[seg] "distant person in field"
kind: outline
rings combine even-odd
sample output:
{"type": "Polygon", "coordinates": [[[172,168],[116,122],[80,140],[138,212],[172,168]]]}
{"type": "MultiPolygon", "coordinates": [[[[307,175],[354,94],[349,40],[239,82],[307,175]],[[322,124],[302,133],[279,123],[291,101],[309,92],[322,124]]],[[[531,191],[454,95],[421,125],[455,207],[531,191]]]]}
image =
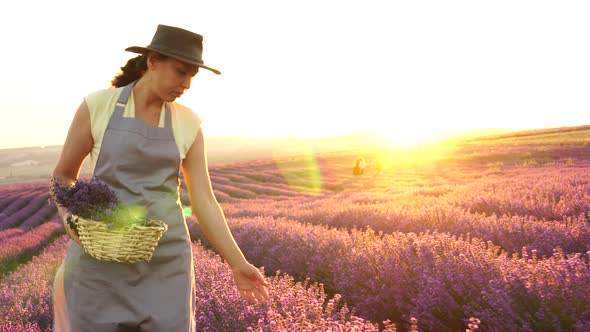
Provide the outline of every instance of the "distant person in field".
{"type": "MultiPolygon", "coordinates": [[[[51,178],[52,183],[71,184],[78,178],[82,161],[90,153],[94,175],[112,188],[124,204],[137,204],[146,208],[147,217],[164,221],[169,226],[155,250],[151,262],[142,261],[130,264],[98,261],[84,251],[76,233],[66,222],[71,213],[59,205],[58,210],[70,239],[66,255],[55,277],[53,289],[54,322],[53,331],[90,331],[101,332],[116,331],[195,332],[195,285],[191,243],[178,193],[181,170],[187,186],[192,208],[204,233],[231,267],[237,288],[243,298],[252,302],[268,301],[267,281],[257,268],[248,262],[232,236],[220,206],[213,193],[209,176],[203,135],[198,114],[174,101],[189,89],[193,78],[202,68],[220,75],[218,70],[206,66],[202,59],[202,36],[176,27],[159,25],[148,47],[133,46],[125,50],[141,54],[130,59],[112,81],[112,88],[96,91],[86,96],[74,116],[58,163],[51,178]]],[[[55,201],[52,189],[50,193],[55,201]]]]}
{"type": "Polygon", "coordinates": [[[360,175],[364,174],[365,162],[364,157],[360,157],[355,161],[355,165],[353,169],[353,174],[356,175],[360,175]]]}

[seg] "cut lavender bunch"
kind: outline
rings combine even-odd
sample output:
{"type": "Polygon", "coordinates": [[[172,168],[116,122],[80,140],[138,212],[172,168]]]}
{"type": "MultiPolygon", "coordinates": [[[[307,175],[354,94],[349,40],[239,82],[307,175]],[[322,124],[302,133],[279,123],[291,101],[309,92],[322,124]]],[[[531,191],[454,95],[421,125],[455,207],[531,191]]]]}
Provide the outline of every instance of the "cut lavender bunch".
{"type": "Polygon", "coordinates": [[[94,177],[90,180],[77,180],[70,186],[56,185],[55,190],[55,198],[59,204],[65,207],[73,214],[87,219],[96,220],[103,220],[110,212],[121,203],[114,191],[105,183],[94,177]]]}
{"type": "MultiPolygon", "coordinates": [[[[68,209],[72,214],[89,220],[102,221],[109,224],[109,228],[134,224],[141,224],[146,221],[144,208],[138,207],[121,205],[121,202],[109,185],[94,177],[89,180],[77,180],[71,185],[55,184],[53,190],[56,202],[60,205],[68,209]]],[[[72,229],[76,228],[75,223],[68,217],[68,223],[72,229]]]]}

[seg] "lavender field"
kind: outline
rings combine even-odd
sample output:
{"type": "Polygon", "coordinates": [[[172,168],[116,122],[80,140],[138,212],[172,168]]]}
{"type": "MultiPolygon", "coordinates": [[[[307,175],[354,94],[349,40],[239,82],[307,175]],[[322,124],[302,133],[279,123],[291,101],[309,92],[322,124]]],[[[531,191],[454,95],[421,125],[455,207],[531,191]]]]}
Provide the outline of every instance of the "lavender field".
{"type": "MultiPolygon", "coordinates": [[[[373,149],[218,164],[209,167],[214,189],[236,240],[251,263],[262,267],[271,281],[271,302],[252,306],[242,301],[234,288],[231,272],[199,230],[198,219],[186,217],[193,243],[197,305],[196,319],[198,331],[573,331],[590,331],[590,129],[571,131],[552,131],[460,142],[443,147],[423,146],[414,151],[373,149]],[[363,175],[353,176],[354,160],[362,154],[369,164],[363,175]]],[[[47,182],[0,185],[0,331],[52,331],[51,285],[68,243],[54,207],[47,202],[47,182]]],[[[191,205],[183,183],[181,199],[186,208],[191,205]]]]}

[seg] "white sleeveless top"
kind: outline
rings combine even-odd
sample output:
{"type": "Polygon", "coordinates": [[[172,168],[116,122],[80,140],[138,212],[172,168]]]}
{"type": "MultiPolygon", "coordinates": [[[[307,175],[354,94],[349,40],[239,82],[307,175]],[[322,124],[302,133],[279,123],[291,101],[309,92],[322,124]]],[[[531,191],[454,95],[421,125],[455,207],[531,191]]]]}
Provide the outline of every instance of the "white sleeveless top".
{"type": "MultiPolygon", "coordinates": [[[[100,150],[103,137],[110,118],[113,112],[115,104],[123,88],[102,89],[91,93],[84,98],[89,110],[91,125],[91,131],[94,142],[91,154],[91,171],[93,174],[100,150]]],[[[180,156],[181,161],[185,158],[188,151],[192,145],[198,132],[201,127],[201,120],[198,114],[187,107],[178,103],[174,102],[170,103],[173,133],[180,156]]],[[[134,95],[132,91],[123,113],[123,117],[135,117],[134,95]]],[[[159,127],[164,127],[165,111],[164,105],[162,105],[162,110],[160,114],[159,127]]]]}

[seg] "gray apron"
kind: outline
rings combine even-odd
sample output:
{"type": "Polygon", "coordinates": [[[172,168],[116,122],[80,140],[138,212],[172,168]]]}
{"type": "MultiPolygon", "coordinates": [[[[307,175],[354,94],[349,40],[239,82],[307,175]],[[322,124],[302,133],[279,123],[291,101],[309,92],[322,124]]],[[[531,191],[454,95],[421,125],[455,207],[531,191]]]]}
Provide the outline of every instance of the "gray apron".
{"type": "Polygon", "coordinates": [[[126,331],[191,332],[195,330],[194,311],[195,305],[194,272],[190,239],[179,197],[180,155],[173,135],[170,106],[165,104],[165,128],[147,126],[141,119],[122,117],[124,108],[134,83],[123,88],[105,132],[94,175],[111,186],[123,203],[144,206],[149,218],[162,220],[168,224],[168,229],[159,242],[151,261],[127,264],[99,261],[90,256],[75,241],[70,240],[65,259],[56,280],[63,278],[63,290],[62,298],[54,292],[54,305],[58,322],[54,323],[57,331],[90,332],[126,331]]]}

